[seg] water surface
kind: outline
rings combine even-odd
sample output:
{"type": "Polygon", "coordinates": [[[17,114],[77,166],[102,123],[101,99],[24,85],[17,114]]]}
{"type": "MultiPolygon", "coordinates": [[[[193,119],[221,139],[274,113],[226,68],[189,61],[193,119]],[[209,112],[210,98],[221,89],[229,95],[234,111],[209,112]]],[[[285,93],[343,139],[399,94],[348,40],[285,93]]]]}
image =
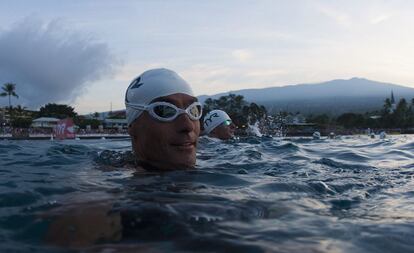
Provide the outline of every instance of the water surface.
{"type": "Polygon", "coordinates": [[[414,161],[414,136],[390,136],[387,140],[371,139],[365,136],[354,136],[335,139],[314,140],[306,138],[285,139],[252,137],[224,142],[204,137],[200,139],[196,170],[164,173],[137,173],[126,165],[128,159],[125,153],[131,149],[130,140],[40,141],[0,141],[0,252],[7,252],[146,252],[414,252],[414,161]],[[68,220],[74,224],[69,230],[59,222],[63,216],[84,216],[84,224],[96,218],[104,228],[102,239],[92,245],[64,245],[69,236],[80,233],[73,218],[68,220]],[[106,228],[105,221],[100,222],[101,217],[109,220],[106,228]]]}

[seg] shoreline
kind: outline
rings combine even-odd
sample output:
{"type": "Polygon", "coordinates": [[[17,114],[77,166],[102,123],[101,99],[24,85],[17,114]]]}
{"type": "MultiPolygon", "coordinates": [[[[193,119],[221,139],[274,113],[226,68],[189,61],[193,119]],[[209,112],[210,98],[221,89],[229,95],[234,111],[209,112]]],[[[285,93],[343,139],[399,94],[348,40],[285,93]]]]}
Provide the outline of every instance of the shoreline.
{"type": "MultiPolygon", "coordinates": [[[[127,134],[86,134],[84,135],[78,135],[73,139],[64,139],[67,140],[74,140],[78,139],[82,140],[89,139],[103,139],[101,138],[110,139],[123,139],[128,138],[129,140],[130,136],[127,134]]],[[[11,134],[8,134],[4,135],[0,135],[0,140],[51,140],[51,135],[43,134],[34,134],[30,135],[27,137],[20,137],[12,136],[11,134]]],[[[53,140],[59,140],[54,137],[53,136],[53,140]]]]}
{"type": "MultiPolygon", "coordinates": [[[[63,139],[66,140],[76,140],[111,139],[130,139],[130,136],[127,134],[88,134],[84,135],[78,135],[73,139],[63,139]]],[[[5,135],[0,135],[0,141],[5,140],[54,140],[60,141],[61,140],[54,137],[51,139],[50,135],[41,134],[31,135],[28,137],[13,137],[10,133],[5,135]]],[[[292,139],[299,138],[312,138],[312,136],[304,134],[302,135],[293,135],[283,136],[276,137],[278,136],[270,137],[272,138],[292,139]]],[[[338,135],[335,137],[352,136],[369,136],[365,134],[348,134],[344,135],[338,135]]],[[[414,135],[412,134],[404,134],[398,133],[400,134],[391,133],[393,134],[387,134],[388,136],[399,135],[414,135]]],[[[323,136],[323,138],[329,138],[328,134],[323,136]]],[[[271,136],[264,135],[261,137],[266,138],[271,136]]],[[[238,136],[241,137],[243,136],[238,136]]]]}

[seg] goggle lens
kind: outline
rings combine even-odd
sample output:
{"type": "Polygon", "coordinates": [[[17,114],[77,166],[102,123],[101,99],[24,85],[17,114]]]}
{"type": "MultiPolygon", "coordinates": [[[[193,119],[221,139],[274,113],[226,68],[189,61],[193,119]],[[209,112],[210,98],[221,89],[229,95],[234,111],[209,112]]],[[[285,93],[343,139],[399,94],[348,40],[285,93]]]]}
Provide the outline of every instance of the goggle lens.
{"type": "Polygon", "coordinates": [[[149,105],[147,110],[149,111],[150,115],[151,115],[156,119],[162,121],[169,122],[167,121],[172,121],[180,115],[180,114],[185,113],[189,116],[191,120],[199,120],[201,117],[202,111],[202,107],[200,103],[199,102],[195,102],[189,106],[184,110],[177,107],[173,104],[166,102],[156,102],[154,103],[149,105]]]}
{"type": "Polygon", "coordinates": [[[155,102],[149,105],[143,105],[131,103],[126,103],[127,107],[132,108],[137,110],[141,110],[148,111],[151,116],[156,119],[160,121],[166,122],[170,122],[177,118],[180,115],[184,113],[188,115],[191,120],[195,121],[200,119],[202,114],[202,108],[201,103],[195,102],[190,105],[185,109],[179,108],[173,104],[166,102],[160,101],[162,102],[155,102]]]}
{"type": "Polygon", "coordinates": [[[227,120],[222,123],[226,126],[230,126],[232,123],[232,121],[231,120],[227,120]]]}
{"type": "Polygon", "coordinates": [[[195,118],[200,118],[201,116],[202,109],[201,105],[194,105],[190,107],[187,110],[191,116],[192,115],[195,118]]]}
{"type": "Polygon", "coordinates": [[[174,116],[177,112],[178,111],[174,108],[170,106],[166,105],[157,105],[152,108],[152,109],[154,113],[158,116],[162,118],[170,118],[174,116]]]}

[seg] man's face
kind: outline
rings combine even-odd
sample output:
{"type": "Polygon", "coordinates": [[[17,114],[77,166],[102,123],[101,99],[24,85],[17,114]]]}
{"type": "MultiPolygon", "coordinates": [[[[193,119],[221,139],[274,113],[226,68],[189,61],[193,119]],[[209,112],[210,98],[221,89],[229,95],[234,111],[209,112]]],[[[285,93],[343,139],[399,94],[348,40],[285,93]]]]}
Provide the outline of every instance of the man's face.
{"type": "Polygon", "coordinates": [[[235,126],[232,122],[230,125],[222,124],[218,126],[211,132],[210,136],[224,140],[226,140],[234,137],[235,127],[235,126]]]}
{"type": "MultiPolygon", "coordinates": [[[[128,130],[132,140],[133,149],[139,160],[149,164],[158,169],[165,170],[169,170],[190,168],[194,167],[196,160],[196,148],[200,131],[200,124],[198,120],[192,121],[187,114],[180,114],[177,118],[170,122],[161,122],[151,117],[145,110],[139,118],[132,123],[128,130]]],[[[171,103],[180,108],[185,109],[191,104],[198,100],[194,97],[186,94],[179,93],[159,98],[153,101],[163,101],[171,103]]]]}

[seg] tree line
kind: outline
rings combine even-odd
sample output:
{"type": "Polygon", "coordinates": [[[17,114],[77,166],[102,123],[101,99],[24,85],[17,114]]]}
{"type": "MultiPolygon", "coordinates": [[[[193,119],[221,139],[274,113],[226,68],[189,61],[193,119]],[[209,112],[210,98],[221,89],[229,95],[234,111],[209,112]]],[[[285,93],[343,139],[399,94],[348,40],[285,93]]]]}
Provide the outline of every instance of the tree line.
{"type": "MultiPolygon", "coordinates": [[[[357,129],[368,128],[379,129],[377,128],[387,129],[396,128],[405,129],[414,127],[414,97],[409,103],[402,97],[398,103],[394,104],[393,99],[387,98],[384,102],[383,106],[380,110],[362,113],[355,113],[351,112],[342,114],[338,116],[333,116],[325,114],[311,115],[307,115],[306,120],[307,123],[314,123],[320,127],[333,127],[349,129],[357,129]]],[[[240,95],[231,94],[215,99],[209,98],[205,100],[203,110],[204,115],[211,110],[218,109],[226,111],[232,119],[235,124],[240,127],[244,127],[268,116],[267,110],[264,106],[253,103],[249,103],[240,95]]],[[[278,115],[284,115],[285,119],[290,114],[287,112],[279,112],[278,115]]]]}
{"type": "MultiPolygon", "coordinates": [[[[397,104],[394,104],[394,97],[385,99],[384,103],[381,109],[376,111],[363,113],[345,113],[336,117],[325,114],[313,115],[308,115],[305,122],[314,123],[322,127],[328,126],[341,127],[346,129],[361,128],[410,128],[414,127],[414,97],[409,103],[402,97],[397,104]]],[[[98,113],[95,113],[95,118],[86,118],[78,115],[73,107],[63,104],[48,103],[40,108],[39,111],[30,111],[21,106],[12,107],[11,100],[12,96],[18,98],[16,91],[16,84],[12,83],[4,83],[0,96],[4,97],[8,97],[9,106],[8,108],[12,126],[17,127],[29,127],[33,118],[40,117],[52,117],[62,119],[68,117],[74,118],[75,124],[81,127],[89,125],[96,129],[101,123],[97,118],[98,113]]],[[[243,128],[260,120],[268,116],[268,112],[264,106],[245,101],[243,96],[234,94],[230,94],[226,96],[222,96],[217,99],[209,98],[204,101],[203,110],[204,115],[210,111],[216,109],[223,110],[227,112],[233,121],[239,128],[243,128]]],[[[279,112],[279,115],[288,115],[288,112],[279,112]]]]}
{"type": "Polygon", "coordinates": [[[409,103],[403,98],[396,104],[392,103],[391,99],[387,98],[384,102],[382,109],[375,111],[363,113],[346,113],[342,114],[337,117],[330,116],[326,114],[314,115],[309,115],[306,121],[315,123],[322,126],[332,125],[341,126],[347,129],[358,128],[380,128],[387,129],[396,128],[405,129],[414,127],[414,97],[409,103]]]}
{"type": "Polygon", "coordinates": [[[209,98],[204,101],[203,110],[204,115],[213,110],[217,109],[225,111],[229,115],[232,120],[234,124],[240,128],[246,128],[249,124],[253,124],[260,119],[267,115],[267,110],[263,105],[259,105],[255,103],[249,103],[245,101],[243,96],[234,94],[230,94],[226,96],[221,96],[220,98],[216,99],[209,98]]]}
{"type": "Polygon", "coordinates": [[[14,97],[18,99],[19,97],[16,92],[16,84],[12,83],[5,83],[2,88],[2,92],[0,94],[1,97],[8,97],[8,111],[10,120],[10,124],[12,127],[27,128],[31,125],[34,118],[45,117],[51,117],[55,118],[62,119],[69,117],[74,119],[74,123],[82,128],[86,128],[86,125],[90,125],[94,129],[98,128],[101,123],[97,118],[96,114],[95,112],[95,118],[86,118],[77,114],[74,108],[68,105],[64,104],[49,103],[41,107],[39,111],[35,111],[27,110],[27,108],[20,105],[13,107],[11,102],[11,98],[14,97]]]}

